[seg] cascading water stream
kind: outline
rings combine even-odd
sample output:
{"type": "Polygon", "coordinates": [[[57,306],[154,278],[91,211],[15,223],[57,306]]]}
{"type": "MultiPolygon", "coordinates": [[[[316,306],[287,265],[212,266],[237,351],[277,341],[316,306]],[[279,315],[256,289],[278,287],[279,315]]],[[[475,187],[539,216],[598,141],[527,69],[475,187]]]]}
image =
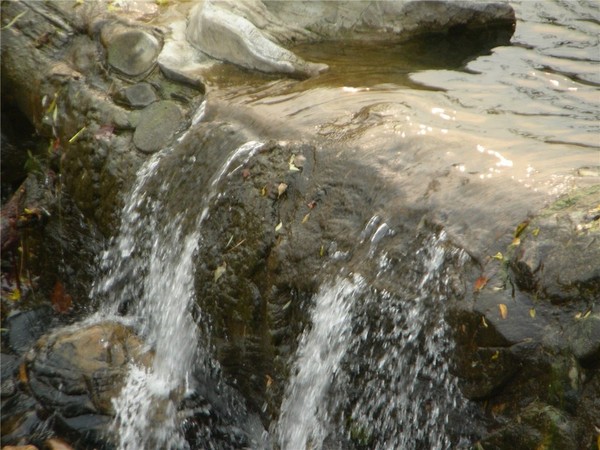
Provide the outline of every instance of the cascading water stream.
{"type": "MultiPolygon", "coordinates": [[[[374,289],[360,274],[348,278],[340,276],[332,285],[324,287],[315,297],[315,304],[311,316],[312,327],[301,338],[291,379],[287,387],[277,430],[280,449],[297,450],[329,448],[325,442],[344,442],[375,449],[406,448],[451,448],[451,443],[447,427],[450,414],[463,411],[464,402],[449,371],[447,357],[451,347],[447,326],[443,318],[443,303],[447,296],[449,277],[446,271],[451,262],[464,263],[464,253],[446,246],[444,232],[426,241],[414,254],[414,266],[418,268],[418,277],[398,277],[401,285],[407,284],[405,292],[395,293],[374,289]]],[[[382,238],[382,228],[386,235],[394,234],[385,223],[374,229],[380,219],[374,218],[376,223],[369,223],[365,232],[371,235],[369,257],[379,256],[377,277],[391,275],[396,277],[384,252],[378,251],[377,244],[382,238]]]]}
{"type": "Polygon", "coordinates": [[[241,146],[230,155],[211,179],[207,190],[194,210],[187,209],[172,217],[166,216],[168,209],[163,203],[163,197],[170,187],[163,184],[154,198],[148,192],[148,183],[156,174],[163,158],[174,149],[168,148],[150,158],[138,172],[136,182],[123,210],[119,233],[103,256],[103,267],[107,275],[93,288],[92,295],[109,297],[101,316],[123,321],[136,327],[154,353],[152,368],[131,366],[125,385],[119,397],[113,400],[116,416],[113,428],[118,438],[118,448],[123,450],[142,449],[184,449],[189,447],[182,435],[177,414],[178,405],[188,387],[188,381],[196,365],[211,359],[199,343],[203,341],[191,311],[194,305],[194,257],[202,240],[202,223],[209,218],[209,206],[216,196],[219,182],[230,173],[232,164],[243,158],[249,159],[262,147],[262,143],[251,141],[241,146]],[[186,233],[183,224],[190,215],[197,217],[191,230],[186,233]],[[124,318],[117,314],[123,309],[128,311],[124,318]]]}

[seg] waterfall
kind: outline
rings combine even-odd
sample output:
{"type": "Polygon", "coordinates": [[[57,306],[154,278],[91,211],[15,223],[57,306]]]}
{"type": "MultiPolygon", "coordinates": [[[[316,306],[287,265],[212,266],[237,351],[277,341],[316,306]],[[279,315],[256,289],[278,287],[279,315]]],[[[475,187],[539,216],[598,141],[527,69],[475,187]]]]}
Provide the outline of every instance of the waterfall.
{"type": "Polygon", "coordinates": [[[448,245],[443,232],[428,238],[412,255],[413,261],[405,261],[404,274],[399,274],[383,251],[375,251],[384,226],[387,235],[393,234],[385,223],[377,228],[379,217],[367,225],[367,232],[374,235],[370,242],[369,257],[374,258],[379,268],[376,278],[392,277],[399,288],[398,293],[376,288],[364,277],[356,274],[349,278],[340,276],[333,284],[323,287],[314,299],[310,328],[302,335],[296,355],[293,372],[286,390],[277,430],[280,449],[295,450],[354,447],[378,449],[405,448],[439,449],[452,447],[447,427],[450,415],[462,411],[465,405],[454,379],[449,373],[448,356],[452,348],[448,327],[443,318],[443,303],[449,295],[450,267],[456,265],[458,270],[467,258],[464,253],[448,245]]]}
{"type": "Polygon", "coordinates": [[[136,180],[123,208],[119,232],[103,256],[101,265],[106,275],[92,288],[92,297],[106,297],[101,315],[128,323],[136,328],[154,354],[153,365],[147,368],[132,365],[120,396],[112,401],[117,416],[113,425],[119,449],[186,449],[188,445],[179,428],[181,420],[177,417],[179,403],[190,389],[189,382],[193,370],[204,361],[214,362],[204,346],[205,336],[198,332],[198,324],[191,314],[195,304],[194,279],[194,258],[202,242],[202,223],[209,218],[209,207],[218,194],[217,188],[220,181],[240,167],[231,168],[235,162],[245,163],[263,146],[260,142],[250,141],[236,149],[220,166],[208,183],[207,189],[194,207],[170,216],[171,209],[165,203],[170,185],[165,181],[157,190],[150,187],[153,178],[158,178],[161,163],[174,149],[169,147],[149,158],[137,173],[136,180]],[[184,225],[191,221],[193,225],[189,228],[184,225]],[[125,310],[125,317],[119,316],[125,310]]]}

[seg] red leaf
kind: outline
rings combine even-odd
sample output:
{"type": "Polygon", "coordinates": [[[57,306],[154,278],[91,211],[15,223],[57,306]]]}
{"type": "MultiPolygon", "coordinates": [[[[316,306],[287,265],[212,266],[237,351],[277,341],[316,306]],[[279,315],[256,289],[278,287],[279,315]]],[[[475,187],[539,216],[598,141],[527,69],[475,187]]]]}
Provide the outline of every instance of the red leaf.
{"type": "Polygon", "coordinates": [[[56,311],[63,314],[68,312],[72,306],[72,297],[66,293],[63,285],[59,280],[55,284],[54,289],[51,296],[51,301],[53,306],[56,311]]]}
{"type": "Polygon", "coordinates": [[[474,286],[474,291],[477,292],[484,288],[487,283],[489,280],[490,279],[484,276],[481,276],[475,281],[474,286]]]}

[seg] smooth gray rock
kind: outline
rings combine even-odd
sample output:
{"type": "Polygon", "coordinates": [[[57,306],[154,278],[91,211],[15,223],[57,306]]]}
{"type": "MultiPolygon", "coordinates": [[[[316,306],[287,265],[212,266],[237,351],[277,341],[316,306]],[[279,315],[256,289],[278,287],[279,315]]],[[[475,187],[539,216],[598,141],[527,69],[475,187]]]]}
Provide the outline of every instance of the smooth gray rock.
{"type": "Polygon", "coordinates": [[[180,126],[183,119],[183,114],[180,108],[174,102],[168,101],[159,101],[149,106],[142,111],[133,139],[134,143],[139,150],[146,153],[153,153],[162,149],[168,144],[175,133],[180,126]]]}
{"type": "Polygon", "coordinates": [[[134,108],[143,108],[153,103],[159,99],[156,93],[150,84],[146,83],[138,83],[121,90],[117,93],[116,100],[134,108]]]}
{"type": "Polygon", "coordinates": [[[138,29],[128,29],[117,33],[113,36],[107,37],[107,59],[110,66],[125,75],[133,77],[137,77],[148,73],[154,66],[161,49],[161,45],[157,38],[146,32],[138,29]]]}

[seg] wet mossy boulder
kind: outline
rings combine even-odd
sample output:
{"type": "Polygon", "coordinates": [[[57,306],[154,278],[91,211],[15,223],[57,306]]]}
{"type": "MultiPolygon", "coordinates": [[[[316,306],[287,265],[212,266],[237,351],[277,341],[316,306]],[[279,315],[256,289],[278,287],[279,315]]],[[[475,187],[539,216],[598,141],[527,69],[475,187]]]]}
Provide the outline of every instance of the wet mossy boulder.
{"type": "Polygon", "coordinates": [[[574,191],[560,198],[533,218],[519,237],[519,242],[510,263],[518,288],[533,294],[538,298],[545,299],[557,304],[575,301],[584,301],[591,305],[600,300],[600,184],[591,187],[574,191]]]}

